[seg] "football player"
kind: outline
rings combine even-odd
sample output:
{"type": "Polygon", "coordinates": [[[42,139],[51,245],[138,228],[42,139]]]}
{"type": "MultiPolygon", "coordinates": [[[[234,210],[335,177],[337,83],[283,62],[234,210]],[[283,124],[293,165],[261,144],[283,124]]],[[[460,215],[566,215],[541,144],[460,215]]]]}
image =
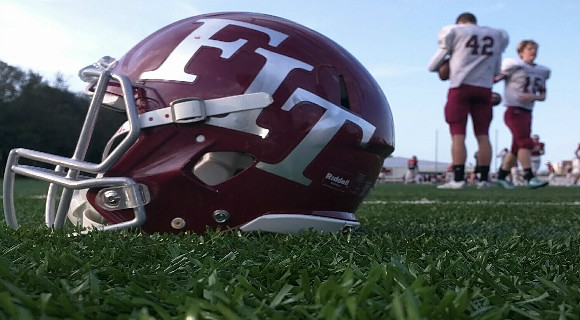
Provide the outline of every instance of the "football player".
{"type": "Polygon", "coordinates": [[[412,158],[408,160],[408,169],[405,175],[405,179],[404,184],[415,182],[417,182],[417,178],[419,173],[418,160],[416,156],[413,156],[412,158]]]}
{"type": "Polygon", "coordinates": [[[476,17],[470,13],[463,13],[456,19],[456,24],[443,27],[439,32],[438,36],[439,48],[431,59],[428,66],[429,71],[436,72],[448,58],[450,71],[449,78],[450,83],[445,110],[445,118],[449,126],[452,139],[451,150],[454,176],[454,180],[437,187],[444,189],[463,189],[466,184],[464,180],[466,155],[465,138],[468,115],[472,117],[474,131],[478,144],[479,159],[480,163],[477,171],[481,173],[481,179],[477,188],[485,188],[490,186],[488,179],[489,167],[491,160],[491,146],[488,135],[489,126],[492,119],[492,109],[491,92],[494,76],[500,74],[501,56],[508,43],[508,35],[506,31],[499,29],[477,25],[476,17]]]}
{"type": "Polygon", "coordinates": [[[533,174],[536,175],[541,163],[541,156],[544,155],[545,151],[545,145],[544,143],[539,141],[539,136],[535,133],[532,137],[533,146],[531,150],[531,166],[533,174]]]}
{"type": "Polygon", "coordinates": [[[548,161],[545,163],[548,169],[549,174],[548,176],[548,180],[549,182],[554,183],[555,181],[555,170],[553,166],[550,161],[548,161]]]}
{"type": "Polygon", "coordinates": [[[576,185],[580,179],[580,143],[575,151],[575,157],[572,162],[572,168],[573,180],[572,185],[576,185]]]}
{"type": "Polygon", "coordinates": [[[534,146],[533,140],[530,136],[532,120],[532,112],[535,101],[544,101],[546,97],[546,81],[550,75],[550,69],[534,62],[537,56],[538,44],[532,40],[524,40],[519,43],[517,49],[520,59],[507,58],[502,62],[501,73],[495,81],[505,80],[504,100],[507,108],[504,115],[504,120],[512,134],[512,142],[511,151],[506,158],[501,167],[495,182],[507,189],[513,189],[514,186],[505,179],[509,170],[518,159],[522,166],[526,183],[531,188],[545,187],[549,182],[538,179],[532,170],[531,163],[531,151],[534,146]]]}

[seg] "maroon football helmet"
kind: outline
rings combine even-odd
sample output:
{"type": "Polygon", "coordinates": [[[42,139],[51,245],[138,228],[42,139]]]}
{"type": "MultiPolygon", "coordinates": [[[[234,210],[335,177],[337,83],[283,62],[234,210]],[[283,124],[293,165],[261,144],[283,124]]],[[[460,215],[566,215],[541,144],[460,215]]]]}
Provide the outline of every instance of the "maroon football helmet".
{"type": "Polygon", "coordinates": [[[273,16],[251,13],[218,13],[197,16],[178,21],[154,33],[139,43],[118,61],[108,57],[80,71],[81,78],[88,82],[93,99],[73,158],[67,158],[24,149],[14,149],[9,158],[6,173],[4,205],[8,224],[17,229],[12,197],[14,175],[19,174],[52,182],[47,201],[46,225],[62,228],[67,215],[75,223],[107,230],[139,226],[147,232],[205,232],[207,228],[222,229],[238,228],[244,231],[295,232],[311,228],[328,231],[336,231],[359,226],[354,213],[374,184],[384,160],[394,149],[394,127],[389,105],[380,87],[366,69],[342,47],[319,33],[290,21],[273,16]],[[84,155],[101,104],[127,113],[128,120],[109,141],[100,164],[85,162],[84,155]],[[18,158],[27,158],[57,165],[54,172],[18,164],[18,158]],[[65,188],[55,213],[56,189],[65,188]]]}

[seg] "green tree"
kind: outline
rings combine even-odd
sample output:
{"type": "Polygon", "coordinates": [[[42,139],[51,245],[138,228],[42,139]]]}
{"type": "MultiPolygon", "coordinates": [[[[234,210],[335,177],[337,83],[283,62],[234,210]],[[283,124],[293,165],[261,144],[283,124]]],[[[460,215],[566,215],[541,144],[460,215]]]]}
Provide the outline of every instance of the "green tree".
{"type": "MultiPolygon", "coordinates": [[[[31,71],[26,73],[17,68],[0,63],[0,121],[0,160],[3,169],[10,149],[20,147],[65,156],[72,156],[90,101],[88,97],[68,91],[67,87],[58,81],[56,87],[51,86],[39,75],[31,71]]],[[[103,148],[109,138],[124,120],[124,115],[103,108],[99,115],[100,119],[98,128],[94,132],[87,157],[88,161],[99,162],[103,148]]]]}

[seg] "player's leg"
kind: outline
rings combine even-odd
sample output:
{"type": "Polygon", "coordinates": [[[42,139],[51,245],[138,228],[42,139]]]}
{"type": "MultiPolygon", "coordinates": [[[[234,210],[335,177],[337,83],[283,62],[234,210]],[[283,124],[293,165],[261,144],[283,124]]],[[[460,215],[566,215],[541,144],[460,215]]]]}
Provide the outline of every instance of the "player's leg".
{"type": "Polygon", "coordinates": [[[456,135],[452,135],[452,145],[451,149],[453,165],[462,165],[465,163],[466,159],[466,155],[465,136],[464,134],[454,134],[456,135]]]}
{"type": "Polygon", "coordinates": [[[523,177],[527,185],[531,188],[536,188],[546,186],[549,182],[538,179],[534,174],[531,167],[531,150],[533,147],[533,141],[530,137],[531,133],[532,115],[531,111],[519,108],[508,108],[513,109],[512,113],[514,117],[513,126],[514,130],[512,131],[516,142],[519,148],[517,153],[518,159],[522,166],[524,172],[523,177]]]}
{"type": "Polygon", "coordinates": [[[469,86],[463,85],[457,88],[453,88],[449,90],[447,103],[445,107],[445,117],[446,121],[449,125],[450,131],[452,138],[451,152],[454,172],[456,182],[464,181],[464,167],[467,155],[465,143],[465,139],[467,119],[469,112],[469,86]]]}
{"type": "Polygon", "coordinates": [[[470,113],[472,118],[474,134],[475,134],[478,145],[478,167],[475,169],[480,173],[482,182],[487,182],[490,166],[492,154],[492,149],[488,134],[489,130],[489,127],[493,117],[493,111],[490,103],[491,89],[476,87],[472,87],[471,90],[472,102],[470,108],[470,113]]]}
{"type": "Polygon", "coordinates": [[[464,86],[460,86],[462,87],[449,89],[448,93],[447,102],[445,108],[445,118],[449,126],[451,137],[451,152],[454,177],[453,181],[447,183],[437,188],[460,189],[465,187],[464,174],[466,157],[465,136],[465,130],[467,122],[468,110],[468,101],[464,86]]]}
{"type": "Polygon", "coordinates": [[[512,183],[506,180],[507,175],[511,173],[512,168],[516,162],[517,158],[516,155],[518,150],[518,146],[514,134],[514,121],[511,108],[507,108],[504,114],[504,121],[506,125],[510,130],[512,134],[512,141],[511,150],[505,158],[500,168],[496,178],[494,182],[499,185],[506,189],[513,189],[516,187],[512,184],[517,178],[512,174],[512,183]]]}

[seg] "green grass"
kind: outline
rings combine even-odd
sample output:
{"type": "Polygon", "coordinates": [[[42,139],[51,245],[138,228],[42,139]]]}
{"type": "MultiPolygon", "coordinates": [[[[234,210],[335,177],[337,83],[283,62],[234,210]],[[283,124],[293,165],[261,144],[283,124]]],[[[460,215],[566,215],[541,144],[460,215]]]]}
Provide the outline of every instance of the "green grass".
{"type": "Polygon", "coordinates": [[[14,231],[0,223],[0,318],[35,319],[65,318],[76,319],[271,319],[578,319],[580,315],[580,188],[549,187],[538,190],[519,189],[508,191],[495,187],[481,192],[472,187],[465,190],[438,190],[428,185],[378,185],[357,213],[363,227],[350,234],[323,234],[311,231],[298,235],[221,233],[169,235],[147,235],[134,231],[108,233],[96,232],[81,237],[69,237],[64,231],[52,231],[42,227],[44,201],[29,197],[42,187],[32,184],[23,187],[17,202],[20,221],[27,220],[19,230],[14,231]]]}

